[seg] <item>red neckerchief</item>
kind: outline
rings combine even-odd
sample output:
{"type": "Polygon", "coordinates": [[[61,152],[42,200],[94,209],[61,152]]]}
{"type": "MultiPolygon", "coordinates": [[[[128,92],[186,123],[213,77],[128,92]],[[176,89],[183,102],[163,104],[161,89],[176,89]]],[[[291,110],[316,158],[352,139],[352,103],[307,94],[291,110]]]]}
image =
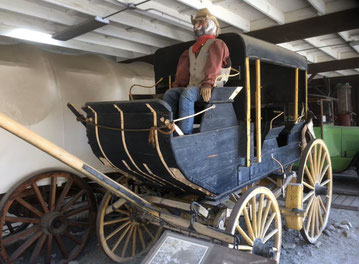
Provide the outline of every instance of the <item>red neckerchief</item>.
{"type": "Polygon", "coordinates": [[[215,39],[215,36],[213,35],[203,35],[199,37],[193,45],[192,48],[192,52],[195,54],[199,51],[201,47],[205,44],[208,39],[215,39]]]}

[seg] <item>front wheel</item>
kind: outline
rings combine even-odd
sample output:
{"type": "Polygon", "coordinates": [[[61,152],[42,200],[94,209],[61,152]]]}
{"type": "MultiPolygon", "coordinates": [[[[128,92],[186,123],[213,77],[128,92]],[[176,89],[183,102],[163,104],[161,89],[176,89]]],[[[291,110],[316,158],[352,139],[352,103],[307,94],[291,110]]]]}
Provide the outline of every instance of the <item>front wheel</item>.
{"type": "Polygon", "coordinates": [[[328,221],[332,197],[332,189],[333,183],[331,162],[329,152],[323,140],[319,139],[313,140],[307,145],[302,154],[299,166],[297,181],[303,185],[303,208],[305,211],[305,215],[303,221],[303,227],[301,230],[301,234],[306,241],[310,243],[314,243],[318,240],[328,221]]]}
{"type": "Polygon", "coordinates": [[[276,198],[272,192],[268,188],[259,186],[255,186],[245,192],[236,203],[236,204],[231,214],[226,228],[226,232],[237,235],[240,239],[240,244],[236,246],[238,249],[258,255],[273,259],[279,262],[281,246],[282,232],[282,227],[280,211],[276,198]]]}

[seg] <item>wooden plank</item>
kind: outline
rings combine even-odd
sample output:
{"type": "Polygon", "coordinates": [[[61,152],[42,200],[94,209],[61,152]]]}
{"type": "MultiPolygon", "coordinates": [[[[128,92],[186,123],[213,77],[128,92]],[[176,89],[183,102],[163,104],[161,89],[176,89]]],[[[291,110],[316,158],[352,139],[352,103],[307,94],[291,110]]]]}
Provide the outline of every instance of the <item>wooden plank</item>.
{"type": "Polygon", "coordinates": [[[334,201],[333,199],[332,206],[334,208],[350,210],[354,210],[359,211],[359,197],[353,196],[338,195],[338,196],[334,201]]]}
{"type": "Polygon", "coordinates": [[[343,195],[339,195],[336,200],[335,203],[336,204],[342,204],[342,203],[346,197],[343,195]]]}

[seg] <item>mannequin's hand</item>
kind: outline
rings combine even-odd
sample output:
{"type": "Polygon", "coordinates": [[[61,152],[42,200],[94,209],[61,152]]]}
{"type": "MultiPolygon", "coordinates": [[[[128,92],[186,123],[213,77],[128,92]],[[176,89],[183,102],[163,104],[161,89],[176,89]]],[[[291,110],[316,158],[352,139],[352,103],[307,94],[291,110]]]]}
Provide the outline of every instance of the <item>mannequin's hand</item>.
{"type": "Polygon", "coordinates": [[[212,88],[210,87],[206,87],[208,88],[203,88],[200,90],[200,94],[201,94],[204,101],[207,102],[210,100],[211,96],[211,92],[212,88]]]}

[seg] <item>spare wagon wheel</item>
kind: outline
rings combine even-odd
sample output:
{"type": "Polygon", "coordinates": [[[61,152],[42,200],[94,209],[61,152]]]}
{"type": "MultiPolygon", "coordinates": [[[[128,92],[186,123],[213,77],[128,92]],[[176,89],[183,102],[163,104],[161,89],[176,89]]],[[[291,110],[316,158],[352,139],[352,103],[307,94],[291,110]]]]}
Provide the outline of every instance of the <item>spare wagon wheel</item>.
{"type": "Polygon", "coordinates": [[[81,252],[95,223],[96,209],[95,199],[89,186],[79,177],[70,173],[57,171],[44,173],[26,178],[11,188],[2,199],[0,203],[1,230],[0,243],[0,250],[1,258],[7,263],[14,263],[22,257],[28,257],[28,263],[36,263],[41,259],[40,254],[44,255],[44,263],[50,263],[52,256],[56,253],[62,255],[63,259],[67,261],[75,259],[81,252]]]}
{"type": "Polygon", "coordinates": [[[305,215],[303,221],[303,228],[301,229],[301,233],[304,239],[310,243],[315,243],[326,226],[328,219],[331,205],[332,193],[332,170],[329,152],[323,140],[319,139],[314,139],[306,147],[303,152],[300,160],[298,172],[297,182],[303,184],[303,208],[305,211],[305,215]]]}
{"type": "MultiPolygon", "coordinates": [[[[163,228],[153,224],[151,224],[148,220],[144,219],[142,210],[129,203],[122,198],[115,196],[108,191],[103,198],[99,207],[99,211],[97,217],[97,230],[98,238],[106,255],[114,261],[120,263],[124,263],[130,261],[147,252],[158,239],[163,228]]],[[[125,176],[120,176],[119,182],[134,192],[141,195],[146,193],[147,189],[142,185],[125,176]]]]}
{"type": "Polygon", "coordinates": [[[237,235],[240,241],[240,243],[235,248],[255,254],[274,259],[279,263],[281,245],[282,231],[281,217],[278,203],[274,195],[268,188],[260,186],[255,186],[245,192],[236,203],[234,208],[230,216],[226,228],[226,232],[237,235]]]}

